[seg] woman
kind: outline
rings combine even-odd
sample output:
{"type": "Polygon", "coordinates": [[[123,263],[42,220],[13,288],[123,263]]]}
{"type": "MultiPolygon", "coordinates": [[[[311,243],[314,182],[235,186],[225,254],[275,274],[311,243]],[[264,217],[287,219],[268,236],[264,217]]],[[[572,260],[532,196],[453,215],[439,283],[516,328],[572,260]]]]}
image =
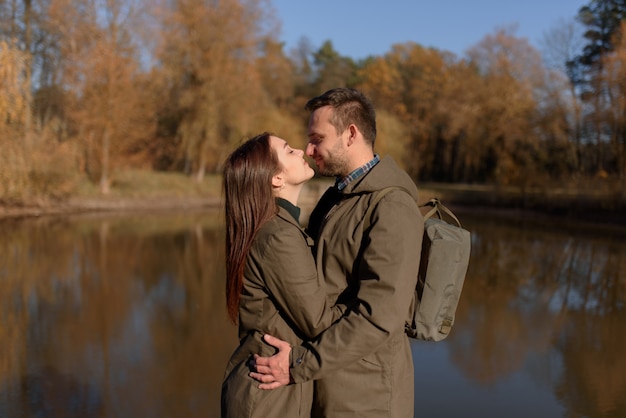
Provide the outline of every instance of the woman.
{"type": "Polygon", "coordinates": [[[293,345],[314,337],[340,317],[345,309],[343,305],[332,306],[327,300],[324,286],[318,278],[310,247],[313,243],[300,226],[298,220],[300,212],[297,203],[302,187],[315,174],[303,157],[303,151],[293,149],[281,138],[264,133],[250,139],[234,151],[227,159],[223,171],[223,189],[225,198],[226,232],[227,305],[230,318],[234,323],[239,322],[239,345],[228,363],[222,388],[222,417],[309,417],[313,393],[312,383],[285,386],[275,391],[264,391],[257,388],[258,383],[249,377],[248,361],[254,353],[266,356],[274,353],[274,348],[262,341],[262,335],[266,333],[277,336],[293,345]]]}

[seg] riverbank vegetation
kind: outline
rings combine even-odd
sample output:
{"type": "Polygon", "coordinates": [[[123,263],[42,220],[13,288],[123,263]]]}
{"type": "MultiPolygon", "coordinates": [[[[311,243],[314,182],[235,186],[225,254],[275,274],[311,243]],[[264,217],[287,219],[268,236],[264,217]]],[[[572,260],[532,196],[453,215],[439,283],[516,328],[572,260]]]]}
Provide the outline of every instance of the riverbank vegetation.
{"type": "Polygon", "coordinates": [[[272,12],[270,2],[261,0],[189,1],[95,0],[33,0],[0,2],[0,205],[7,207],[58,204],[86,196],[106,200],[128,193],[136,198],[175,190],[175,196],[192,196],[218,189],[215,178],[227,153],[246,136],[269,130],[302,148],[306,142],[305,100],[335,86],[359,87],[372,98],[378,110],[379,132],[376,148],[379,153],[392,155],[419,183],[445,184],[449,191],[462,184],[466,192],[455,192],[458,199],[479,204],[535,208],[565,201],[556,210],[580,212],[599,205],[608,212],[622,214],[626,207],[626,38],[623,34],[626,5],[618,0],[590,0],[570,22],[563,22],[547,34],[541,51],[515,35],[514,29],[500,29],[488,34],[462,57],[412,42],[393,45],[386,54],[357,61],[336,53],[330,40],[316,47],[304,38],[296,50],[285,51],[277,35],[278,22],[272,12]]]}

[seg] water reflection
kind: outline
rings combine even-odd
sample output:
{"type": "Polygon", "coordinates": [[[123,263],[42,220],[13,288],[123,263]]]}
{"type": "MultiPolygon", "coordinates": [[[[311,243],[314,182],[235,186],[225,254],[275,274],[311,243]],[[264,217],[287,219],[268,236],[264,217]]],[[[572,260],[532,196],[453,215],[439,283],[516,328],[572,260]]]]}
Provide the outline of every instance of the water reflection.
{"type": "Polygon", "coordinates": [[[223,293],[223,231],[218,213],[184,216],[140,216],[97,219],[58,219],[2,223],[0,250],[1,346],[9,348],[0,354],[0,416],[93,417],[139,416],[144,417],[214,416],[218,414],[220,380],[224,365],[235,343],[235,329],[226,321],[223,293]]]}
{"type": "MultiPolygon", "coordinates": [[[[514,399],[526,400],[506,416],[583,416],[587,417],[626,416],[626,403],[622,396],[626,391],[626,359],[623,354],[626,347],[626,244],[624,231],[583,229],[578,225],[562,225],[504,220],[485,221],[464,216],[473,233],[473,253],[455,330],[449,342],[450,359],[466,378],[485,388],[501,388],[509,384],[511,379],[518,379],[521,372],[527,375],[528,381],[524,386],[510,389],[516,392],[514,399]],[[528,395],[536,384],[552,398],[539,402],[528,395]],[[545,413],[550,409],[557,411],[562,407],[566,413],[545,413]]],[[[495,401],[500,394],[490,392],[495,401]]],[[[494,412],[484,416],[499,416],[494,412]]],[[[483,401],[490,402],[489,395],[483,401]]]]}
{"type": "MultiPolygon", "coordinates": [[[[4,220],[0,224],[0,417],[117,417],[121,416],[180,417],[219,416],[219,392],[224,365],[235,344],[235,328],[227,321],[224,303],[223,228],[220,214],[200,213],[4,220]]],[[[440,343],[414,342],[417,415],[430,417],[471,416],[489,417],[564,416],[607,417],[626,416],[626,358],[623,354],[626,344],[626,233],[618,230],[585,230],[579,225],[553,225],[474,216],[463,213],[464,225],[473,232],[472,258],[453,333],[447,341],[440,343]]]]}

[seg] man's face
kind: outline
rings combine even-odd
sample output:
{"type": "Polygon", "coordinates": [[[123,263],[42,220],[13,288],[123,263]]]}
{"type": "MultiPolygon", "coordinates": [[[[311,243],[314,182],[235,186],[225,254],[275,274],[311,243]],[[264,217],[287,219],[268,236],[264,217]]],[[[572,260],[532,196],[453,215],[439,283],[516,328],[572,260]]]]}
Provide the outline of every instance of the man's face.
{"type": "Polygon", "coordinates": [[[330,121],[334,110],[329,106],[325,106],[314,111],[310,117],[308,129],[308,134],[309,142],[306,148],[306,155],[312,158],[315,162],[320,173],[325,176],[337,176],[342,177],[349,174],[346,147],[349,131],[347,128],[344,132],[338,133],[330,121]]]}

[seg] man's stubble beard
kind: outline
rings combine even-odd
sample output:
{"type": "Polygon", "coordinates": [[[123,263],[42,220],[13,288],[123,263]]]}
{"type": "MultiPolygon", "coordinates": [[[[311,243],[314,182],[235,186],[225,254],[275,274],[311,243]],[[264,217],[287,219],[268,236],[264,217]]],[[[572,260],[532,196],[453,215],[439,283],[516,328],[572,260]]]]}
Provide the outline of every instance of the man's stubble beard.
{"type": "Polygon", "coordinates": [[[319,168],[319,173],[324,176],[333,177],[344,177],[349,174],[348,169],[349,165],[344,151],[341,146],[341,144],[337,144],[331,151],[328,158],[324,162],[323,168],[319,168]]]}

